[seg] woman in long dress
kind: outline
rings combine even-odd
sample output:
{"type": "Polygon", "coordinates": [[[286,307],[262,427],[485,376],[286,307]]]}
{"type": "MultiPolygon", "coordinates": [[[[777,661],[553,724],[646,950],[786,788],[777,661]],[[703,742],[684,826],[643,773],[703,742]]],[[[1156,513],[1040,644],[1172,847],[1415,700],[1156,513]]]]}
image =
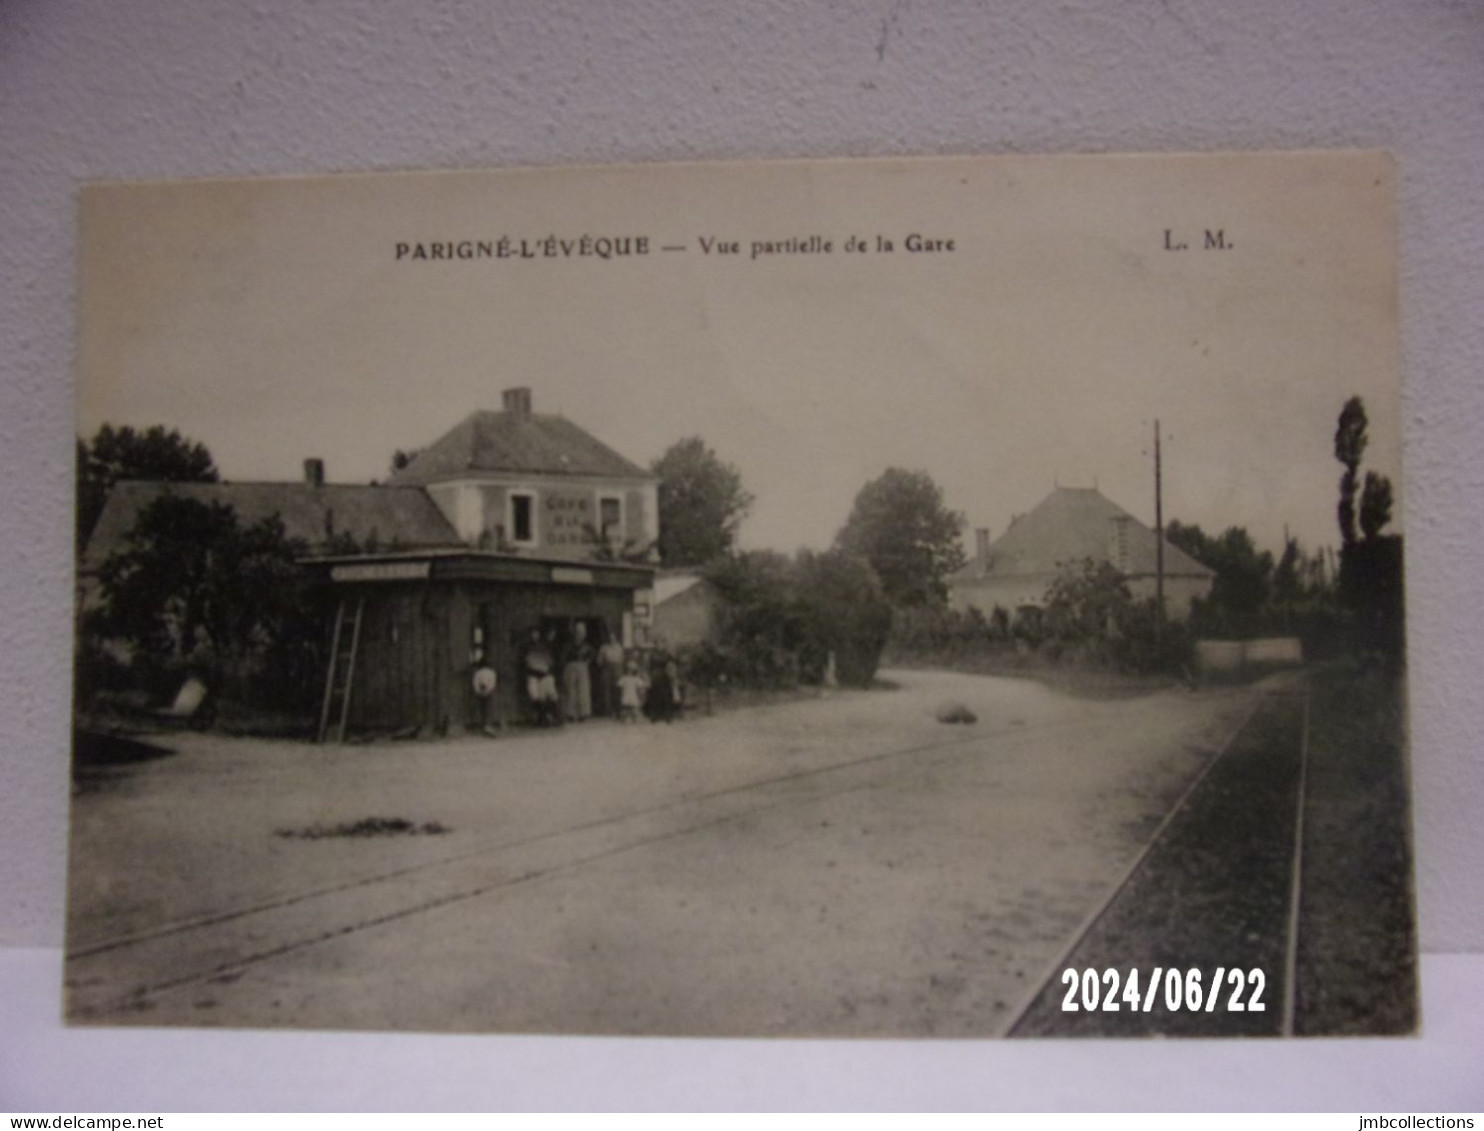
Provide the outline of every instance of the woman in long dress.
{"type": "Polygon", "coordinates": [[[526,689],[532,715],[532,721],[538,725],[551,726],[559,723],[558,694],[553,673],[555,659],[553,647],[541,637],[540,630],[533,627],[523,661],[526,677],[526,689]]]}
{"type": "Polygon", "coordinates": [[[619,682],[624,672],[626,661],[625,649],[619,640],[610,632],[607,639],[598,650],[597,657],[597,696],[599,713],[616,718],[621,710],[619,682]]]}

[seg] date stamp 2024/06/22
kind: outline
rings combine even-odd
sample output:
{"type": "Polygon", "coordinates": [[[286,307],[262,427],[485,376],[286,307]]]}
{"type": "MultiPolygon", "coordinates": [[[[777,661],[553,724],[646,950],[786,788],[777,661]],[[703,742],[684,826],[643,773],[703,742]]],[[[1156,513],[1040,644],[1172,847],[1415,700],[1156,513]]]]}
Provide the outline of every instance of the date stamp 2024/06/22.
{"type": "Polygon", "coordinates": [[[1240,1012],[1266,1012],[1267,1006],[1263,997],[1268,981],[1263,970],[1217,967],[1208,982],[1201,968],[1193,967],[1186,969],[1155,967],[1141,980],[1141,971],[1134,967],[1122,973],[1115,969],[1065,969],[1058,981],[1067,988],[1060,1007],[1063,1012],[1093,1011],[1118,1012],[1123,1009],[1148,1013],[1158,1005],[1168,1012],[1240,1012]]]}

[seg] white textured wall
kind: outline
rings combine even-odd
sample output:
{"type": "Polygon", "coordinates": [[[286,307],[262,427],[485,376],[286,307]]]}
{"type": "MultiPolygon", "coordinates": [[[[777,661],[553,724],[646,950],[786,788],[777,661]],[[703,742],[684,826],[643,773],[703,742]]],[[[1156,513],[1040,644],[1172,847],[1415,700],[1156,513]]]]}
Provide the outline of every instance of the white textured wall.
{"type": "Polygon", "coordinates": [[[999,3],[917,0],[664,2],[660,0],[388,3],[383,0],[3,0],[0,4],[0,809],[0,945],[61,944],[69,670],[75,186],[86,179],[726,158],[950,153],[1343,146],[1390,147],[1401,160],[1407,431],[1406,502],[1413,658],[1412,704],[1423,944],[1428,951],[1484,950],[1484,733],[1484,601],[1480,601],[1484,409],[1484,5],[1464,0],[1379,0],[1298,4],[1285,0],[999,3]]]}

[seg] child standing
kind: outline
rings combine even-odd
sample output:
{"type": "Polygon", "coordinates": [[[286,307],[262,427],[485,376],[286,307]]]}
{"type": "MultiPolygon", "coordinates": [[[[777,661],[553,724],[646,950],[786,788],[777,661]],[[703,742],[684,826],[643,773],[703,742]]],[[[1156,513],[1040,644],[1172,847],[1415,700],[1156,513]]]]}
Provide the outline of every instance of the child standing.
{"type": "Polygon", "coordinates": [[[626,663],[623,674],[617,680],[619,695],[619,719],[621,723],[638,721],[639,713],[647,689],[645,680],[639,672],[635,663],[631,660],[626,663]]]}

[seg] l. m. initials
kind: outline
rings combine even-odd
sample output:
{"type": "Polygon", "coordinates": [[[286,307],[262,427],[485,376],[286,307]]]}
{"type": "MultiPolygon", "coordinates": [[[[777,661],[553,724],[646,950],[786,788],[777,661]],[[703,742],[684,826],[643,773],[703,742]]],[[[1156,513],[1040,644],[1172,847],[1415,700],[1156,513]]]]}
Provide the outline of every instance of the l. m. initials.
{"type": "MultiPolygon", "coordinates": [[[[1204,229],[1201,250],[1231,250],[1235,245],[1226,238],[1224,229],[1204,229]]],[[[1163,251],[1183,251],[1190,249],[1190,243],[1185,239],[1175,234],[1173,230],[1166,228],[1164,232],[1163,251]]]]}

